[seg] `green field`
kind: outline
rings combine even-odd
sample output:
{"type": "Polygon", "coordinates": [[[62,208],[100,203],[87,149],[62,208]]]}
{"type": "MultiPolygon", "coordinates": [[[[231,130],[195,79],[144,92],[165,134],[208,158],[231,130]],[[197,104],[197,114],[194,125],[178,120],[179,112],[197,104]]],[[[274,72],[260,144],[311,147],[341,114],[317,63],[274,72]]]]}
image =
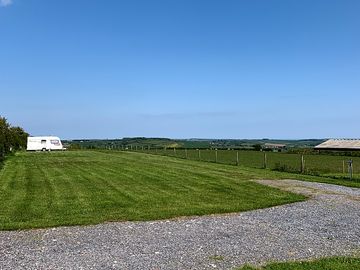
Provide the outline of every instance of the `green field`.
{"type": "Polygon", "coordinates": [[[159,138],[135,137],[127,137],[129,138],[115,139],[82,139],[66,141],[67,140],[62,141],[70,148],[75,149],[116,149],[118,150],[126,148],[134,150],[148,147],[160,149],[165,147],[170,148],[174,147],[181,148],[189,148],[193,149],[202,148],[212,148],[225,149],[230,148],[253,149],[256,144],[264,145],[266,143],[272,143],[285,144],[289,149],[300,148],[311,148],[325,141],[322,139],[289,140],[250,139],[181,139],[159,138]]]}
{"type": "Polygon", "coordinates": [[[360,258],[346,257],[336,257],[334,258],[326,258],[313,261],[295,262],[272,263],[267,265],[263,267],[258,267],[258,268],[247,266],[241,268],[238,270],[325,270],[323,269],[330,270],[355,270],[360,269],[360,258]]]}
{"type": "Polygon", "coordinates": [[[304,197],[257,184],[248,180],[258,178],[279,178],[279,173],[268,172],[264,170],[249,169],[226,165],[208,163],[140,153],[109,151],[67,151],[69,152],[31,153],[22,152],[8,158],[4,167],[0,172],[0,229],[5,230],[64,225],[91,224],[105,221],[152,220],[183,216],[244,211],[303,200],[304,197]]]}
{"type": "MultiPolygon", "coordinates": [[[[344,156],[322,155],[304,155],[305,163],[305,174],[313,174],[321,176],[347,177],[348,175],[346,162],[351,158],[344,156]]],[[[264,152],[254,151],[219,150],[217,150],[217,162],[219,163],[237,165],[237,151],[239,156],[239,164],[243,166],[254,168],[264,168],[264,152]]],[[[167,149],[151,150],[149,151],[145,149],[143,152],[172,156],[194,160],[199,160],[211,162],[216,162],[216,151],[208,149],[200,149],[200,159],[199,156],[199,150],[191,149],[186,150],[182,149],[167,149]]],[[[286,170],[293,172],[300,172],[301,164],[301,155],[297,154],[266,152],[267,158],[267,168],[272,169],[281,166],[286,166],[286,170]]],[[[360,179],[360,157],[351,157],[353,164],[354,178],[360,179]]]]}

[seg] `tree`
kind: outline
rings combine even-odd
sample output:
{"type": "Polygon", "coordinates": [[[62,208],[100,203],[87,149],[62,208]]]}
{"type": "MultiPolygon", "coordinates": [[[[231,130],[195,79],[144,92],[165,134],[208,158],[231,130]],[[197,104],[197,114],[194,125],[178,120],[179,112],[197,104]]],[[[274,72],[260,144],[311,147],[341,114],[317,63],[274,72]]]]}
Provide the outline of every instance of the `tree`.
{"type": "Polygon", "coordinates": [[[6,118],[0,116],[0,156],[2,157],[7,153],[8,153],[10,149],[9,132],[10,125],[8,123],[6,118]]]}
{"type": "Polygon", "coordinates": [[[11,127],[6,118],[0,116],[0,157],[3,158],[4,156],[12,151],[14,151],[22,149],[26,147],[27,140],[28,134],[20,127],[11,127]]]}
{"type": "Polygon", "coordinates": [[[262,148],[263,147],[259,144],[254,144],[256,145],[253,145],[254,150],[256,151],[260,151],[262,148]]]}
{"type": "Polygon", "coordinates": [[[26,148],[27,139],[28,135],[21,127],[10,127],[10,144],[12,149],[16,151],[19,150],[26,148]]]}

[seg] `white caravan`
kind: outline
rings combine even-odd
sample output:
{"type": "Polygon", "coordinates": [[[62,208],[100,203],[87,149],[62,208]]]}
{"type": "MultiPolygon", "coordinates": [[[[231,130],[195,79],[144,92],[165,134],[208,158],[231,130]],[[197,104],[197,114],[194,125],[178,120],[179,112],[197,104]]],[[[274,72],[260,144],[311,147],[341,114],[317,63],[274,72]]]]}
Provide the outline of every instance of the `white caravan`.
{"type": "Polygon", "coordinates": [[[61,150],[65,150],[62,145],[61,141],[59,137],[51,136],[40,136],[38,137],[28,137],[27,142],[27,151],[44,151],[61,150]]]}

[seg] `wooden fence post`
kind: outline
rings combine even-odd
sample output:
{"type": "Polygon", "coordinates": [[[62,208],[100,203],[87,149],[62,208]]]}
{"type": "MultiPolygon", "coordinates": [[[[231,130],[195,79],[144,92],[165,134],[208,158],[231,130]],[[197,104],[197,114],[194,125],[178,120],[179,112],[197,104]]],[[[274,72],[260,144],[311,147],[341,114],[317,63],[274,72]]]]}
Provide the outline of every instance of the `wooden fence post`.
{"type": "Polygon", "coordinates": [[[301,158],[301,173],[304,173],[305,171],[305,164],[304,155],[302,155],[301,158]]]}
{"type": "Polygon", "coordinates": [[[215,161],[217,164],[218,160],[218,152],[216,148],[215,150],[215,161]]]}
{"type": "Polygon", "coordinates": [[[349,177],[351,181],[353,177],[353,161],[351,158],[348,162],[349,177]]]}
{"type": "Polygon", "coordinates": [[[264,153],[264,169],[268,168],[267,167],[267,155],[265,151],[264,153]]]}
{"type": "Polygon", "coordinates": [[[201,160],[201,156],[200,149],[198,149],[198,156],[199,160],[201,160]]]}
{"type": "Polygon", "coordinates": [[[236,165],[239,166],[239,151],[237,151],[236,154],[236,165]]]}

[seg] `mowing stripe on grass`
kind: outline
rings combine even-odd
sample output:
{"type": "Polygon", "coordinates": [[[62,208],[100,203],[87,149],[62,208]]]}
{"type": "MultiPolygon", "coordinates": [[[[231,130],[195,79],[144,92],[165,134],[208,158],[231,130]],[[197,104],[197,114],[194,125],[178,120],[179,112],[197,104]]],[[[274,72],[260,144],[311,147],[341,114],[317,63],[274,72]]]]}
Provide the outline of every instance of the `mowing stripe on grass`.
{"type": "Polygon", "coordinates": [[[91,151],[36,153],[20,153],[8,160],[0,175],[0,186],[3,191],[0,195],[0,229],[4,230],[79,224],[92,224],[106,221],[151,220],[190,215],[200,215],[244,211],[303,200],[304,197],[257,184],[249,180],[256,178],[268,178],[267,173],[260,170],[245,170],[240,167],[186,160],[138,153],[91,151]]]}

